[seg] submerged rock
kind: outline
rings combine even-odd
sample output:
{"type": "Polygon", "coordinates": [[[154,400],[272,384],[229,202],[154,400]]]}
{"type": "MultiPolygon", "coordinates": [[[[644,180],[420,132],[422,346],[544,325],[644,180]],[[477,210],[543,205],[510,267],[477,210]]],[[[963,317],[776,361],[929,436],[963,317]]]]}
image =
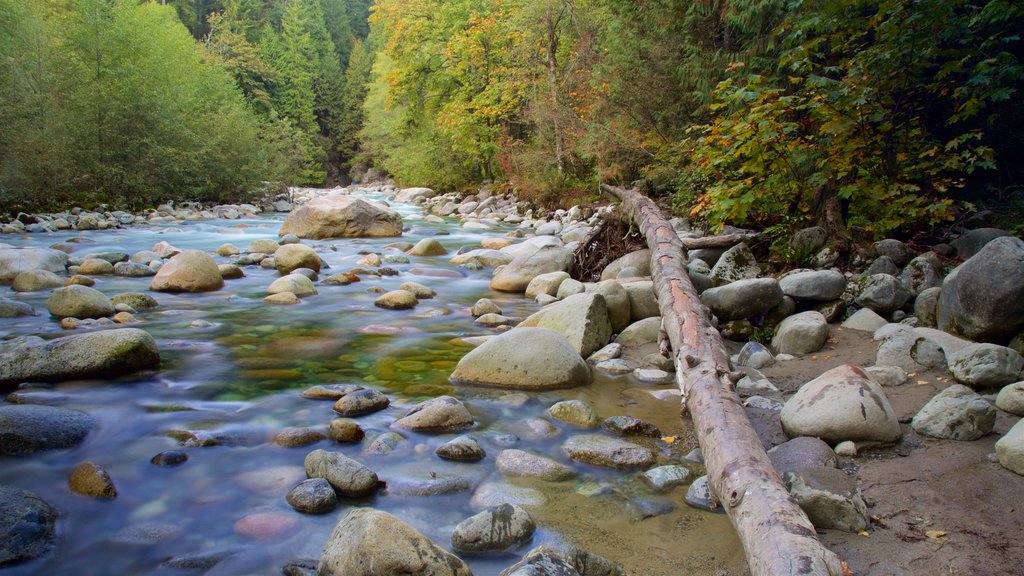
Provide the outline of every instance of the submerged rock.
{"type": "Polygon", "coordinates": [[[573,460],[587,464],[604,467],[621,469],[644,468],[651,466],[655,461],[655,456],[649,449],[621,439],[608,437],[596,434],[574,436],[561,445],[563,449],[573,460]]]}
{"type": "Polygon", "coordinates": [[[34,493],[11,486],[0,485],[0,569],[40,557],[50,549],[54,540],[57,511],[34,493]]]}
{"type": "Polygon", "coordinates": [[[75,469],[68,481],[69,488],[76,493],[97,498],[113,498],[117,496],[117,490],[109,474],[102,467],[92,462],[85,462],[75,469]]]}
{"type": "Polygon", "coordinates": [[[44,450],[68,448],[75,446],[82,442],[95,425],[94,419],[83,412],[73,410],[40,405],[0,405],[0,455],[22,455],[44,450]]]}
{"type": "Polygon", "coordinates": [[[531,539],[536,527],[535,523],[527,511],[520,507],[508,504],[503,504],[485,510],[459,523],[453,531],[451,539],[452,548],[461,552],[483,553],[509,551],[524,545],[531,539]]]}
{"type": "Polygon", "coordinates": [[[327,480],[322,478],[312,478],[304,481],[295,487],[287,494],[286,499],[289,505],[301,512],[309,514],[322,514],[333,510],[337,505],[337,496],[333,488],[327,480]]]}

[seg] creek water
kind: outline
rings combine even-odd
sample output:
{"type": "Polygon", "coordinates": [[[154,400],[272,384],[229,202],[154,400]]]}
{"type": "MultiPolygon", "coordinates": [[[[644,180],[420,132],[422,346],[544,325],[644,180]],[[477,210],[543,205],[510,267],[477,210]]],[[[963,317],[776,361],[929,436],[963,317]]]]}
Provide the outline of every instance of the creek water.
{"type": "MultiPolygon", "coordinates": [[[[397,276],[363,276],[363,281],[345,286],[316,285],[320,293],[292,306],[275,306],[261,301],[278,273],[252,265],[220,291],[198,294],[153,294],[160,306],[138,314],[139,325],[156,338],[163,358],[159,369],[116,379],[72,381],[20,391],[31,401],[86,411],[97,420],[96,428],[78,448],[0,459],[0,483],[33,490],[59,510],[57,547],[44,558],[0,571],[6,574],[74,574],[78,576],[125,574],[199,574],[163,565],[168,558],[190,553],[242,551],[209,570],[209,574],[279,574],[286,561],[318,557],[334,526],[351,506],[371,506],[396,514],[446,549],[454,526],[475,512],[470,503],[475,486],[490,481],[538,490],[540,500],[528,508],[539,526],[530,546],[511,554],[463,556],[477,576],[497,574],[533,545],[568,542],[622,563],[629,574],[709,574],[744,571],[741,548],[725,516],[690,509],[682,502],[685,486],[663,495],[651,493],[634,474],[571,463],[560,444],[581,430],[555,422],[551,435],[534,435],[526,422],[560,399],[584,399],[603,417],[628,414],[658,425],[666,436],[681,435],[679,442],[647,441],[664,462],[676,460],[693,444],[678,415],[678,400],[659,400],[649,393],[662,387],[642,385],[628,376],[596,375],[588,387],[527,395],[451,386],[447,377],[469,348],[460,338],[494,333],[475,324],[467,309],[480,297],[491,297],[507,315],[523,317],[540,306],[522,296],[489,290],[490,269],[468,270],[447,263],[450,256],[411,257],[408,264],[383,264],[400,272],[397,276]],[[289,508],[284,495],[303,477],[303,457],[317,447],[342,452],[374,469],[389,489],[363,501],[347,501],[326,515],[303,515],[289,508]],[[471,432],[488,454],[476,464],[439,460],[433,449],[454,436],[402,432],[403,440],[386,455],[369,453],[366,448],[413,404],[446,393],[464,400],[477,422],[471,432]],[[269,441],[282,429],[299,426],[325,427],[334,416],[331,402],[302,399],[298,392],[315,384],[358,384],[378,388],[393,400],[390,408],[358,419],[367,434],[362,443],[340,444],[328,439],[302,448],[282,448],[269,441]],[[501,448],[510,446],[547,455],[573,466],[580,477],[559,483],[502,478],[493,463],[501,448]],[[96,500],[70,493],[66,484],[71,471],[84,460],[98,463],[110,473],[119,491],[114,500],[96,500]],[[439,294],[407,312],[376,309],[374,287],[392,291],[405,281],[418,281],[439,294]],[[288,529],[268,540],[254,540],[235,531],[238,520],[261,512],[288,529]],[[183,447],[167,433],[173,430],[204,431],[227,438],[223,446],[183,447]],[[152,456],[173,448],[188,453],[188,462],[170,469],[150,464],[152,456]],[[466,489],[438,495],[415,495],[450,478],[466,489]],[[668,511],[644,520],[645,509],[668,511]]],[[[19,246],[48,246],[77,237],[78,254],[148,250],[159,241],[210,252],[227,242],[244,249],[252,239],[276,237],[284,214],[245,219],[192,221],[117,230],[6,236],[0,241],[19,246]]],[[[355,268],[362,251],[389,254],[388,244],[434,236],[451,252],[512,229],[465,230],[455,221],[426,225],[417,206],[393,204],[407,222],[404,238],[307,241],[330,267],[321,277],[355,268]]],[[[68,334],[46,312],[46,293],[5,294],[35,306],[38,316],[0,320],[2,337],[30,334],[52,337],[68,334]]],[[[150,279],[99,276],[95,287],[110,296],[124,291],[147,292],[150,279]]],[[[214,256],[220,264],[234,259],[214,256]]]]}

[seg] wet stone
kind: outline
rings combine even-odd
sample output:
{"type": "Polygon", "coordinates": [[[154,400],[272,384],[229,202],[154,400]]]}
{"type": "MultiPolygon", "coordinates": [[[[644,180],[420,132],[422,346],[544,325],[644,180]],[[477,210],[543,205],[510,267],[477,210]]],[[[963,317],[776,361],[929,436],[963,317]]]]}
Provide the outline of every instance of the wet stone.
{"type": "Polygon", "coordinates": [[[562,448],[572,459],[586,464],[617,469],[647,468],[655,462],[654,454],[647,448],[619,439],[593,434],[576,436],[569,439],[563,444],[562,448]]]}
{"type": "Polygon", "coordinates": [[[489,508],[459,523],[454,530],[451,538],[452,546],[456,551],[477,553],[494,552],[503,552],[517,548],[528,543],[536,529],[536,525],[527,511],[520,507],[509,504],[502,504],[495,507],[489,508]]]}
{"type": "Polygon", "coordinates": [[[483,459],[486,455],[485,451],[473,437],[462,435],[451,440],[438,447],[435,452],[437,456],[446,460],[461,461],[477,461],[483,459]]]}
{"type": "Polygon", "coordinates": [[[359,442],[366,434],[358,422],[347,418],[335,418],[329,424],[328,433],[328,437],[335,441],[344,443],[359,442]]]}
{"type": "Polygon", "coordinates": [[[642,436],[656,438],[662,436],[661,431],[654,425],[634,417],[628,416],[613,416],[604,420],[601,425],[604,429],[622,436],[642,436]]]}
{"type": "Polygon", "coordinates": [[[282,430],[274,439],[274,443],[280,446],[287,447],[300,447],[315,443],[326,438],[324,433],[314,428],[304,427],[295,427],[282,430]]]}
{"type": "Polygon", "coordinates": [[[320,478],[312,478],[304,481],[295,487],[287,494],[286,499],[289,505],[300,512],[311,514],[322,514],[333,510],[337,505],[337,495],[327,480],[320,478]]]}
{"type": "Polygon", "coordinates": [[[394,432],[386,432],[375,437],[366,447],[364,452],[369,455],[387,455],[396,452],[407,443],[404,437],[394,432]]]}
{"type": "Polygon", "coordinates": [[[343,416],[358,416],[373,413],[387,408],[390,404],[389,398],[375,389],[367,389],[363,388],[346,394],[337,400],[333,408],[334,411],[343,416]]]}
{"type": "Polygon", "coordinates": [[[85,462],[77,467],[68,480],[68,485],[72,492],[96,498],[113,498],[117,496],[117,491],[109,474],[100,466],[92,462],[85,462]]]}
{"type": "Polygon", "coordinates": [[[182,464],[188,460],[188,455],[181,451],[173,450],[159,453],[153,457],[150,461],[152,464],[164,467],[173,467],[182,464]]]}
{"type": "Polygon", "coordinates": [[[688,484],[691,479],[691,472],[687,467],[678,465],[667,465],[653,468],[641,474],[641,478],[652,488],[659,492],[666,492],[670,491],[676,487],[688,484]]]}
{"type": "Polygon", "coordinates": [[[300,397],[308,399],[336,401],[347,394],[363,389],[361,386],[353,385],[331,384],[332,385],[319,385],[308,388],[301,393],[300,397]]]}
{"type": "Polygon", "coordinates": [[[696,508],[708,511],[724,514],[725,510],[719,503],[717,498],[712,495],[707,476],[702,476],[693,481],[688,490],[684,500],[689,505],[696,508]]]}
{"type": "Polygon", "coordinates": [[[571,479],[577,475],[575,470],[548,457],[516,449],[506,449],[499,454],[496,461],[496,467],[503,475],[511,477],[519,477],[536,478],[549,481],[559,481],[571,479]]]}
{"type": "Polygon", "coordinates": [[[57,511],[33,492],[10,486],[0,485],[0,569],[39,557],[48,551],[53,544],[57,511]]]}

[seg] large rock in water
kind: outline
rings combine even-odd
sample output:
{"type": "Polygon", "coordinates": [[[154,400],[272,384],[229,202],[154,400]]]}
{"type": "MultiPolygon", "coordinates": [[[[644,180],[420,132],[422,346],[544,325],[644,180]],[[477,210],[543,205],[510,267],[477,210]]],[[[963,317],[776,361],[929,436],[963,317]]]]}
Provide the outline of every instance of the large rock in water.
{"type": "Polygon", "coordinates": [[[28,271],[37,270],[43,270],[51,272],[61,272],[65,270],[68,259],[68,255],[62,251],[42,248],[0,248],[0,285],[10,284],[19,273],[28,271]]]}
{"type": "Polygon", "coordinates": [[[951,272],[943,282],[938,304],[938,327],[942,330],[978,341],[998,343],[1005,343],[1024,328],[1024,241],[1014,237],[1000,237],[988,243],[975,255],[951,272]]]}
{"type": "Polygon", "coordinates": [[[400,214],[383,204],[349,196],[317,197],[295,211],[291,212],[279,230],[279,235],[294,234],[300,238],[315,239],[365,237],[394,237],[401,236],[403,227],[400,214]]]}
{"type": "Polygon", "coordinates": [[[123,375],[138,370],[157,366],[160,362],[160,355],[153,337],[143,330],[132,328],[123,328],[73,335],[47,341],[37,337],[19,338],[0,344],[0,387],[27,381],[59,381],[80,378],[123,375]]]}
{"type": "Polygon", "coordinates": [[[0,406],[0,455],[14,455],[31,454],[38,451],[73,447],[81,443],[94,426],[94,419],[82,412],[49,406],[25,404],[0,406]]]}
{"type": "Polygon", "coordinates": [[[470,352],[460,360],[450,379],[452,383],[527,390],[546,390],[568,388],[589,384],[591,376],[589,367],[580,355],[560,333],[546,328],[516,328],[489,340],[470,352]]]}
{"type": "Polygon", "coordinates": [[[524,292],[530,283],[536,276],[550,272],[569,271],[573,262],[573,252],[559,246],[545,246],[535,251],[527,251],[517,256],[508,264],[497,268],[490,283],[490,289],[506,292],[524,292]]]}
{"type": "Polygon", "coordinates": [[[274,263],[277,270],[281,275],[288,275],[293,271],[300,268],[307,268],[319,272],[321,269],[321,263],[319,255],[310,247],[302,244],[289,244],[280,247],[273,253],[274,263]]]}
{"type": "Polygon", "coordinates": [[[0,568],[37,558],[47,552],[53,544],[57,511],[34,493],[11,486],[0,485],[0,568]]]}
{"type": "Polygon", "coordinates": [[[114,314],[114,307],[110,300],[101,292],[92,288],[80,285],[70,285],[53,291],[47,302],[47,308],[51,315],[57,318],[71,317],[76,318],[101,318],[114,314]]]}
{"type": "Polygon", "coordinates": [[[150,290],[154,291],[177,292],[201,292],[218,290],[224,286],[224,280],[216,263],[211,256],[200,250],[185,250],[171,258],[161,267],[150,283],[150,290]]]}
{"type": "Polygon", "coordinates": [[[453,549],[463,552],[477,553],[494,552],[503,552],[517,548],[530,540],[536,528],[535,524],[526,509],[506,503],[485,510],[459,523],[453,531],[451,539],[453,549]]]}
{"type": "Polygon", "coordinates": [[[470,569],[462,560],[440,548],[416,530],[398,518],[385,512],[366,508],[358,508],[350,511],[335,527],[325,546],[316,571],[319,576],[374,576],[395,575],[440,576],[472,576],[470,569]]]}
{"type": "Polygon", "coordinates": [[[789,437],[812,436],[834,444],[845,440],[892,442],[898,440],[901,434],[899,422],[882,389],[861,368],[847,364],[828,371],[817,378],[803,385],[786,403],[781,413],[782,426],[789,437]]]}
{"type": "Polygon", "coordinates": [[[609,342],[612,332],[606,300],[602,295],[594,293],[584,293],[573,295],[536,313],[520,324],[521,328],[535,326],[552,329],[563,335],[582,357],[586,357],[609,342]]]}
{"type": "Polygon", "coordinates": [[[339,496],[351,498],[359,498],[369,496],[377,490],[379,483],[377,474],[356,460],[350,458],[339,452],[334,452],[318,449],[309,453],[304,460],[304,467],[306,474],[309,478],[321,478],[327,480],[339,496]]]}

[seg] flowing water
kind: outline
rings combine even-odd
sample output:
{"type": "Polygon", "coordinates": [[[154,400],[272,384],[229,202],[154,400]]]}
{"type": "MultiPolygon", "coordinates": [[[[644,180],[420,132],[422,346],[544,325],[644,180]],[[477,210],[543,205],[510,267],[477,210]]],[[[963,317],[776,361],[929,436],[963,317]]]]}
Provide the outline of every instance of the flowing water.
{"type": "MultiPolygon", "coordinates": [[[[467,309],[480,297],[491,297],[509,316],[525,316],[539,307],[525,297],[489,291],[490,270],[458,269],[444,257],[410,257],[410,264],[384,264],[401,272],[398,276],[363,276],[363,281],[345,286],[316,285],[320,293],[292,306],[274,306],[261,301],[277,272],[252,266],[218,292],[180,295],[153,293],[160,306],[137,315],[141,327],[156,337],[163,358],[159,369],[112,380],[83,380],[27,390],[32,401],[82,410],[96,418],[97,428],[76,448],[0,460],[0,483],[33,490],[59,510],[57,547],[46,558],[4,570],[3,574],[73,574],[77,576],[128,574],[198,574],[204,571],[172,569],[161,563],[177,555],[220,550],[244,550],[211,570],[210,574],[280,574],[281,566],[295,558],[317,558],[334,525],[350,506],[371,506],[396,514],[447,549],[453,527],[472,513],[472,485],[504,481],[492,464],[505,445],[543,453],[575,466],[579,478],[557,483],[511,479],[510,483],[539,490],[543,501],[529,508],[539,527],[531,544],[569,542],[624,564],[629,574],[707,574],[744,570],[738,541],[724,516],[690,509],[683,504],[684,486],[667,495],[650,494],[634,475],[569,462],[559,445],[578,430],[557,423],[553,437],[532,435],[524,420],[539,417],[555,401],[578,398],[589,401],[602,417],[628,413],[658,425],[664,434],[685,436],[677,443],[649,442],[666,460],[677,460],[689,442],[674,400],[658,400],[631,378],[596,375],[592,385],[578,389],[527,395],[451,386],[447,376],[469,348],[460,338],[494,333],[475,324],[467,309]],[[374,469],[390,488],[369,499],[345,503],[321,517],[297,513],[285,503],[285,493],[301,479],[304,455],[317,448],[341,451],[374,469]],[[482,462],[458,464],[438,459],[433,449],[452,437],[403,432],[404,440],[386,456],[367,453],[366,447],[412,404],[445,393],[465,401],[477,423],[472,432],[488,453],[482,462]],[[302,399],[297,393],[314,384],[357,384],[376,387],[392,398],[391,408],[358,419],[368,434],[361,444],[338,444],[328,439],[302,448],[282,448],[269,441],[279,430],[297,426],[324,427],[334,416],[331,402],[302,399]],[[88,459],[108,470],[119,491],[115,500],[96,500],[70,493],[66,483],[72,469],[88,459]],[[373,287],[391,291],[410,279],[432,287],[439,295],[406,312],[375,309],[373,287]],[[271,514],[284,533],[265,541],[251,540],[234,530],[239,519],[257,513],[271,514]],[[226,446],[183,447],[167,433],[173,430],[205,431],[224,437],[226,446]],[[471,489],[433,496],[410,495],[419,487],[458,477],[471,489]],[[154,455],[173,448],[185,451],[190,459],[179,467],[163,468],[149,463],[154,455]],[[639,511],[673,506],[672,512],[643,520],[639,511]]],[[[255,238],[276,238],[283,215],[237,220],[208,220],[119,230],[7,236],[0,241],[16,245],[47,246],[77,237],[78,254],[114,251],[131,254],[163,240],[179,248],[212,251],[225,242],[243,249],[255,238]]],[[[435,237],[452,252],[508,230],[469,231],[456,224],[423,224],[419,208],[397,204],[408,229],[401,241],[414,242],[441,229],[450,234],[435,237]]],[[[346,239],[309,242],[330,266],[320,277],[352,269],[363,251],[387,253],[384,247],[400,239],[346,239]]],[[[39,316],[0,320],[0,336],[66,334],[45,312],[46,293],[10,294],[6,296],[33,304],[39,316]]],[[[150,278],[97,277],[96,288],[110,296],[125,291],[147,291],[150,278]]],[[[517,554],[463,557],[478,576],[495,574],[516,561],[517,554]]]]}

